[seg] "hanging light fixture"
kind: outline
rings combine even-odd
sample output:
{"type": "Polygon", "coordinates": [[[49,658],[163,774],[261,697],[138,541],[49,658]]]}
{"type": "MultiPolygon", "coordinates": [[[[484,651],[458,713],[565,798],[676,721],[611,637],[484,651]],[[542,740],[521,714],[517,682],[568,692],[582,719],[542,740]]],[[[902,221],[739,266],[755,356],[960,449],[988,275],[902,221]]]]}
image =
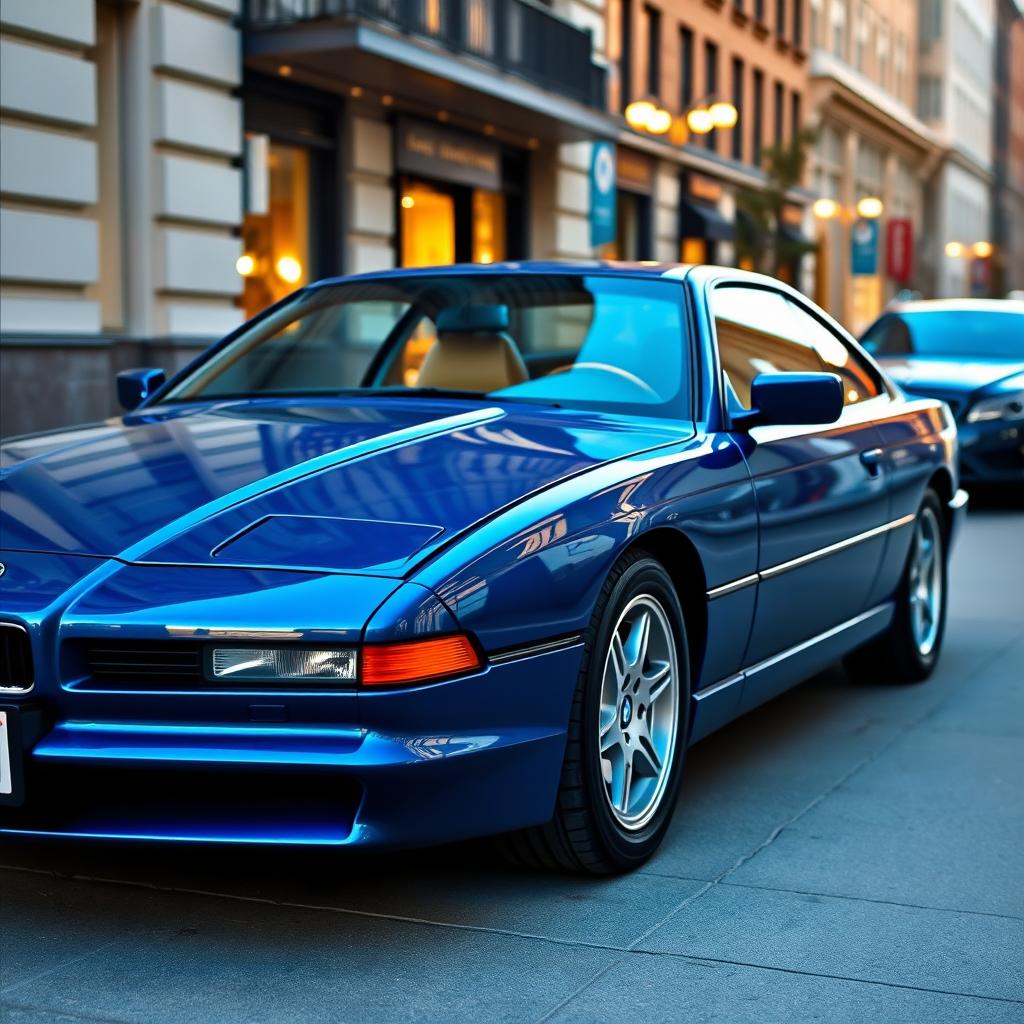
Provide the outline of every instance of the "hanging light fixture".
{"type": "Polygon", "coordinates": [[[654,104],[649,101],[634,101],[627,106],[624,113],[627,123],[636,130],[646,130],[650,119],[657,109],[654,104]]]}
{"type": "Polygon", "coordinates": [[[697,107],[687,113],[687,124],[691,132],[695,134],[706,134],[713,130],[715,123],[710,111],[704,107],[697,107]]]}
{"type": "Polygon", "coordinates": [[[708,109],[712,121],[715,127],[726,129],[734,127],[738,121],[738,112],[736,107],[731,103],[723,101],[719,101],[712,104],[708,109]]]}

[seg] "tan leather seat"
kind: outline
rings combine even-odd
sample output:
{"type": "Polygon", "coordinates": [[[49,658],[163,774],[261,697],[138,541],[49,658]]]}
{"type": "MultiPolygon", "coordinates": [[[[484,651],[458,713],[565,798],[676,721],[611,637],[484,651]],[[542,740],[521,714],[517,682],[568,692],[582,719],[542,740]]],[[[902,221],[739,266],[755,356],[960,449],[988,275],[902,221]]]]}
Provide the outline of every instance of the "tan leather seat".
{"type": "Polygon", "coordinates": [[[526,381],[529,376],[527,369],[511,338],[505,333],[479,332],[441,332],[424,359],[417,382],[419,387],[434,387],[486,392],[499,390],[526,381]]]}

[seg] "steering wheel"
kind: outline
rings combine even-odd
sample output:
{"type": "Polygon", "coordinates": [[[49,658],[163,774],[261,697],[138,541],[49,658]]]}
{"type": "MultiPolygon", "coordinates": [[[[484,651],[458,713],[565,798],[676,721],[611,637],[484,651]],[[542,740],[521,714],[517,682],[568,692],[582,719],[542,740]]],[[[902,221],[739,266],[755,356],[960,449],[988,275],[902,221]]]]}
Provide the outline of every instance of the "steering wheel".
{"type": "Polygon", "coordinates": [[[650,385],[636,375],[620,367],[598,362],[575,362],[551,371],[548,376],[584,369],[609,374],[624,380],[643,391],[647,395],[657,400],[661,397],[650,385]]]}

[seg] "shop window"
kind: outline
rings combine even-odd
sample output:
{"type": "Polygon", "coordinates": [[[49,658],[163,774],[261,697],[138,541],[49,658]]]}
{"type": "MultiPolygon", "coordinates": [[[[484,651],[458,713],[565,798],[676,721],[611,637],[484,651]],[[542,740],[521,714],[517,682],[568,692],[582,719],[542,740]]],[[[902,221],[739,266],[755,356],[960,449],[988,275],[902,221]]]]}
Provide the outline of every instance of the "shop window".
{"type": "Polygon", "coordinates": [[[273,143],[269,146],[267,162],[269,198],[265,212],[247,212],[243,225],[244,253],[237,267],[245,280],[242,302],[247,319],[309,282],[310,246],[310,154],[304,147],[273,143]]]}
{"type": "Polygon", "coordinates": [[[505,256],[505,229],[506,219],[504,194],[483,190],[475,190],[473,194],[473,262],[487,264],[503,260],[505,256]]]}
{"type": "Polygon", "coordinates": [[[689,264],[702,264],[707,262],[707,243],[705,239],[697,238],[684,238],[681,243],[681,262],[689,264]]]}
{"type": "Polygon", "coordinates": [[[401,193],[401,262],[404,267],[433,266],[455,263],[455,200],[452,194],[421,183],[407,183],[401,193]]]}
{"type": "Polygon", "coordinates": [[[650,197],[619,189],[617,197],[616,243],[610,258],[628,261],[642,260],[651,258],[650,197]]]}
{"type": "Polygon", "coordinates": [[[400,205],[401,265],[405,267],[437,266],[469,261],[486,264],[503,261],[506,257],[507,212],[505,195],[501,192],[405,179],[402,185],[400,205]]]}

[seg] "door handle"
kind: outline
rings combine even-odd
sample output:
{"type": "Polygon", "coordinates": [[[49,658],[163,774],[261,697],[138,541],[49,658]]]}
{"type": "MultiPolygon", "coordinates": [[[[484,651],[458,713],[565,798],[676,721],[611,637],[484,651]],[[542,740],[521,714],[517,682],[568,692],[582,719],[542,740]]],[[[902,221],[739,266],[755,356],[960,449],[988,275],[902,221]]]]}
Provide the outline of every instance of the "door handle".
{"type": "Polygon", "coordinates": [[[868,468],[869,474],[873,476],[878,475],[881,470],[884,451],[880,447],[860,452],[860,459],[863,465],[868,468]]]}

